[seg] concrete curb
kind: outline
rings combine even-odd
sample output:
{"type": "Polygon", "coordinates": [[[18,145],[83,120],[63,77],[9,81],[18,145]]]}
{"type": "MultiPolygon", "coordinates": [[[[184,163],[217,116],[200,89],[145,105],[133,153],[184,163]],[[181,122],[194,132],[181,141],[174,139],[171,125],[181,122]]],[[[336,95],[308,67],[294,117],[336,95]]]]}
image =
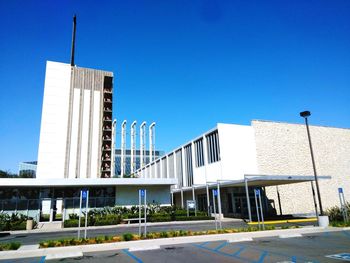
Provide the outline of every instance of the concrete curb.
{"type": "MultiPolygon", "coordinates": [[[[43,233],[64,232],[74,231],[78,231],[78,227],[71,227],[73,228],[51,229],[40,229],[26,230],[8,231],[0,232],[1,233],[8,233],[12,235],[19,234],[43,233]]],[[[181,221],[159,222],[147,222],[147,226],[153,226],[174,225],[191,224],[206,223],[210,222],[214,224],[216,220],[200,220],[196,221],[181,221]]],[[[138,227],[138,223],[134,223],[136,224],[120,224],[116,225],[100,226],[91,226],[86,229],[88,230],[108,229],[119,228],[138,227]]],[[[228,219],[223,219],[222,222],[231,222],[233,223],[238,222],[244,223],[244,221],[240,219],[231,219],[226,218],[228,219]]]]}
{"type": "Polygon", "coordinates": [[[69,255],[73,253],[80,253],[115,250],[126,249],[139,249],[141,248],[146,250],[153,247],[158,246],[176,245],[180,244],[204,242],[227,240],[229,242],[237,242],[248,241],[254,238],[272,237],[276,237],[280,235],[297,235],[324,232],[322,231],[332,232],[350,230],[350,228],[334,228],[312,227],[306,228],[290,229],[278,230],[274,230],[251,232],[206,235],[156,239],[121,242],[88,245],[74,246],[40,249],[27,250],[7,251],[0,252],[0,259],[10,259],[34,257],[50,256],[60,254],[65,255],[69,255]]]}

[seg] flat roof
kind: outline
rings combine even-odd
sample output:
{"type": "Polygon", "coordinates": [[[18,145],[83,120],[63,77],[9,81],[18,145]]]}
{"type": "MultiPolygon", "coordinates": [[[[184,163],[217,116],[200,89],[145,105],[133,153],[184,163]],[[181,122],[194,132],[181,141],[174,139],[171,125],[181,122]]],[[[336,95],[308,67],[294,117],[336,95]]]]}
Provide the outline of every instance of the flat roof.
{"type": "MultiPolygon", "coordinates": [[[[309,175],[305,176],[295,175],[245,175],[248,182],[248,187],[263,187],[291,184],[299,183],[308,182],[314,181],[314,176],[309,175]]],[[[219,180],[216,182],[207,182],[209,188],[213,188],[217,186],[217,183],[219,183],[221,187],[225,188],[226,187],[245,187],[245,178],[240,180],[219,180]]],[[[182,191],[191,191],[193,187],[196,189],[205,189],[207,184],[199,184],[201,185],[196,185],[189,187],[182,187],[182,191]]],[[[331,176],[318,176],[318,179],[323,180],[327,179],[331,179],[331,176]]],[[[173,193],[180,192],[181,188],[173,189],[172,190],[173,193]]]]}
{"type": "Polygon", "coordinates": [[[66,179],[48,179],[26,178],[0,178],[0,187],[16,186],[19,187],[47,187],[80,186],[139,186],[148,186],[157,185],[155,186],[164,185],[174,185],[178,183],[178,179],[166,178],[100,178],[94,179],[88,178],[66,179]]]}

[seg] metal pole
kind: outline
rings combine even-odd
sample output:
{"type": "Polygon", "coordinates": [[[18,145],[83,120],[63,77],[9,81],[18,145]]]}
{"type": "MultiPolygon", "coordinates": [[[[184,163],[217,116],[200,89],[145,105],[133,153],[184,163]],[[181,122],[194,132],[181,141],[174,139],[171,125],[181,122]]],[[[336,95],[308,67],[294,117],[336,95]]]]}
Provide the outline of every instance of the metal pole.
{"type": "Polygon", "coordinates": [[[89,207],[88,209],[89,201],[89,190],[87,190],[86,205],[86,210],[85,208],[86,212],[85,219],[85,224],[84,237],[86,240],[87,236],[87,229],[88,215],[89,207]]]}
{"type": "Polygon", "coordinates": [[[184,201],[183,194],[183,190],[181,187],[181,207],[183,210],[184,206],[184,201]]]}
{"type": "Polygon", "coordinates": [[[261,218],[263,230],[265,230],[264,220],[263,211],[262,203],[261,198],[261,192],[259,189],[259,201],[261,216],[261,218]]]}
{"type": "Polygon", "coordinates": [[[82,189],[80,192],[80,206],[79,213],[78,228],[78,239],[80,239],[80,234],[81,218],[82,202],[82,189]]]}
{"type": "Polygon", "coordinates": [[[220,188],[220,184],[221,183],[217,182],[217,189],[218,193],[216,194],[218,194],[217,198],[218,202],[219,221],[219,225],[220,229],[222,229],[221,214],[222,214],[221,205],[221,199],[220,188]]]}
{"type": "Polygon", "coordinates": [[[246,192],[247,204],[248,209],[249,221],[252,222],[251,208],[249,196],[248,181],[247,177],[246,179],[245,177],[245,188],[246,192]]]}
{"type": "Polygon", "coordinates": [[[338,190],[339,193],[340,205],[343,216],[344,223],[345,222],[349,221],[348,220],[347,210],[346,207],[346,203],[343,191],[340,187],[338,190]]]}
{"type": "Polygon", "coordinates": [[[197,216],[197,206],[196,202],[195,193],[194,187],[192,184],[192,193],[193,199],[195,206],[195,216],[197,216]]]}
{"type": "Polygon", "coordinates": [[[283,214],[282,211],[281,203],[279,190],[277,185],[276,187],[278,200],[279,207],[280,213],[281,216],[283,214]]]}
{"type": "Polygon", "coordinates": [[[147,198],[147,196],[146,198],[147,192],[145,188],[144,190],[144,224],[145,222],[144,229],[144,235],[146,238],[147,230],[147,201],[146,203],[147,198]]]}
{"type": "Polygon", "coordinates": [[[139,236],[141,236],[141,192],[140,188],[138,192],[139,194],[139,236]]]}
{"type": "Polygon", "coordinates": [[[216,190],[214,189],[212,190],[213,200],[213,211],[214,209],[213,213],[214,212],[215,225],[216,231],[217,229],[217,224],[216,211],[215,196],[214,191],[216,190]]]}
{"type": "Polygon", "coordinates": [[[209,191],[209,187],[207,183],[206,184],[206,188],[207,202],[207,208],[208,216],[210,216],[210,200],[209,191]]]}
{"type": "Polygon", "coordinates": [[[171,196],[171,204],[173,207],[174,203],[174,194],[172,191],[171,196]]]}
{"type": "Polygon", "coordinates": [[[323,211],[321,199],[319,187],[317,176],[316,168],[315,163],[313,152],[312,144],[310,134],[309,128],[308,121],[307,117],[305,117],[305,121],[306,125],[308,138],[309,142],[311,156],[314,173],[315,180],[317,193],[318,197],[319,204],[320,210],[320,215],[323,216],[323,211]]]}
{"type": "Polygon", "coordinates": [[[254,193],[256,208],[256,210],[258,222],[259,231],[261,228],[260,223],[260,219],[258,205],[257,196],[256,189],[254,189],[254,193]]]}
{"type": "Polygon", "coordinates": [[[316,200],[314,187],[312,181],[310,182],[311,184],[312,192],[314,204],[315,209],[316,217],[318,217],[318,212],[316,200]]]}

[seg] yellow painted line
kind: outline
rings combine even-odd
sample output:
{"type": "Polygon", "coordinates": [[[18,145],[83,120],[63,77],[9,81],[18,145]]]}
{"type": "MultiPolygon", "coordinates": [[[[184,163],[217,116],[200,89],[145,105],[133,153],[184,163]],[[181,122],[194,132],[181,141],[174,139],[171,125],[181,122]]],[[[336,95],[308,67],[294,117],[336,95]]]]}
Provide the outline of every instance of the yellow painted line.
{"type": "MultiPolygon", "coordinates": [[[[317,218],[310,218],[306,219],[299,219],[283,220],[276,220],[268,221],[264,221],[264,224],[277,224],[290,223],[294,223],[311,222],[316,222],[317,220],[317,218]]],[[[258,225],[258,222],[250,222],[247,224],[252,225],[258,225]]]]}

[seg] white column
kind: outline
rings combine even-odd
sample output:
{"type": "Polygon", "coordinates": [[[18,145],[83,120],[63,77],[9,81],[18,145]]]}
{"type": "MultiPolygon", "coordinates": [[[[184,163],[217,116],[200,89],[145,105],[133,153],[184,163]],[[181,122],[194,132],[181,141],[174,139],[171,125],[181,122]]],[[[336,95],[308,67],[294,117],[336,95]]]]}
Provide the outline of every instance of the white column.
{"type": "Polygon", "coordinates": [[[122,124],[121,139],[121,177],[122,179],[125,173],[125,166],[126,142],[126,125],[127,121],[125,119],[122,124]]]}
{"type": "Polygon", "coordinates": [[[169,172],[169,155],[167,155],[166,158],[166,177],[164,178],[169,178],[170,177],[169,172]]]}
{"type": "Polygon", "coordinates": [[[181,186],[188,186],[187,183],[187,171],[185,159],[185,149],[186,148],[182,147],[182,152],[181,150],[182,158],[182,166],[183,170],[182,168],[183,175],[182,173],[183,179],[183,185],[181,186]]]}
{"type": "Polygon", "coordinates": [[[116,120],[115,118],[112,124],[112,145],[111,162],[111,177],[114,177],[115,175],[115,144],[116,128],[116,120]]]}
{"type": "Polygon", "coordinates": [[[177,168],[176,164],[177,160],[176,157],[176,153],[174,150],[173,154],[174,158],[173,157],[174,161],[174,178],[178,178],[177,175],[177,168]]]}
{"type": "Polygon", "coordinates": [[[136,132],[135,127],[137,122],[135,120],[131,125],[131,174],[133,174],[135,172],[136,168],[135,158],[136,148],[136,132]]]}
{"type": "Polygon", "coordinates": [[[146,122],[142,122],[142,124],[140,126],[140,168],[142,168],[145,164],[145,159],[144,161],[145,155],[145,149],[146,135],[145,130],[146,122]]]}

